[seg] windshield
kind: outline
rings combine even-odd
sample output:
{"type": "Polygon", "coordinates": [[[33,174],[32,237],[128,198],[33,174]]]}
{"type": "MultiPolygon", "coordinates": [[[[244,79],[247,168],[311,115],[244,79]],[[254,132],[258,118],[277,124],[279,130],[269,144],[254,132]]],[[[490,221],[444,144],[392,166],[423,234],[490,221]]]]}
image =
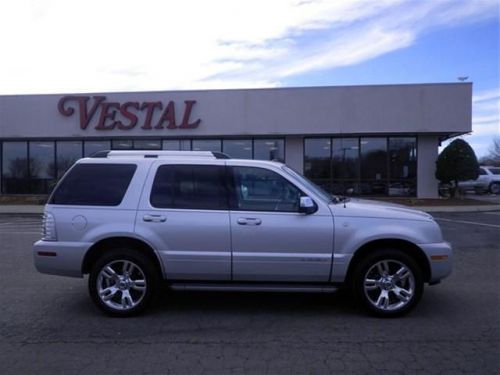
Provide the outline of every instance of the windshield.
{"type": "Polygon", "coordinates": [[[285,172],[297,179],[305,186],[323,199],[329,202],[333,200],[335,198],[334,197],[322,188],[311,181],[302,175],[285,165],[282,168],[285,172]]]}

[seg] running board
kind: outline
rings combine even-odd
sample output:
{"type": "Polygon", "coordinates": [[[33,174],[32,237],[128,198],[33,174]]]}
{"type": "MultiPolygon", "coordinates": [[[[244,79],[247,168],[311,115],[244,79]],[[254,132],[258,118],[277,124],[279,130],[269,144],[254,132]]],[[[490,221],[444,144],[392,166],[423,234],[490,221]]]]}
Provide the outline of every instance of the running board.
{"type": "Polygon", "coordinates": [[[337,291],[338,288],[329,284],[309,285],[279,284],[263,284],[241,283],[219,283],[221,284],[213,283],[186,283],[176,282],[169,285],[172,290],[191,291],[210,291],[233,292],[276,292],[321,293],[331,293],[337,291]]]}

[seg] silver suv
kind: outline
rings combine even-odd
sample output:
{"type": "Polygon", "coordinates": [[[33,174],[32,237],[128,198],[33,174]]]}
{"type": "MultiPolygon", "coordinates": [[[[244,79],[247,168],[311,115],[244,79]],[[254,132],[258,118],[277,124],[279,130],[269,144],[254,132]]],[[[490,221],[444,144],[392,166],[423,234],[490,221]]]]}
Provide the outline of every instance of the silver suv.
{"type": "Polygon", "coordinates": [[[490,192],[492,194],[500,194],[500,167],[488,166],[481,166],[479,169],[479,177],[475,180],[470,180],[459,182],[459,187],[463,190],[474,189],[478,193],[490,192]]]}
{"type": "Polygon", "coordinates": [[[435,284],[451,273],[452,250],[449,243],[443,241],[441,230],[429,214],[400,206],[360,200],[349,200],[333,197],[285,165],[278,162],[230,159],[223,154],[206,152],[128,151],[106,151],[78,161],[57,185],[45,208],[42,239],[34,244],[34,262],[39,272],[79,278],[89,273],[88,284],[91,298],[97,306],[109,314],[124,316],[136,314],[147,306],[163,281],[172,289],[287,291],[332,291],[342,285],[348,286],[360,302],[370,311],[380,316],[397,316],[410,311],[422,296],[424,283],[435,284]]]}

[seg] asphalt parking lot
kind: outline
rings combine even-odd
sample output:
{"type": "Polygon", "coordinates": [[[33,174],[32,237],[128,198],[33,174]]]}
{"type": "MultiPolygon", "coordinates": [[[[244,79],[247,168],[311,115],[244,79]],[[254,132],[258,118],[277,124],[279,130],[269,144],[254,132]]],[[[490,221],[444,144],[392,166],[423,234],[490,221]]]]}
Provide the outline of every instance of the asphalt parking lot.
{"type": "Polygon", "coordinates": [[[82,373],[130,374],[135,373],[158,374],[326,374],[343,373],[498,374],[500,367],[500,283],[500,212],[478,213],[435,213],[446,238],[455,248],[453,275],[437,286],[427,287],[419,306],[409,315],[403,318],[386,320],[370,317],[357,309],[348,294],[340,292],[332,294],[196,293],[168,293],[144,316],[127,319],[110,318],[102,315],[91,303],[87,294],[86,280],[66,278],[38,274],[32,264],[31,244],[39,238],[40,220],[38,216],[0,216],[0,270],[2,289],[0,296],[0,361],[2,374],[59,374],[82,373]]]}

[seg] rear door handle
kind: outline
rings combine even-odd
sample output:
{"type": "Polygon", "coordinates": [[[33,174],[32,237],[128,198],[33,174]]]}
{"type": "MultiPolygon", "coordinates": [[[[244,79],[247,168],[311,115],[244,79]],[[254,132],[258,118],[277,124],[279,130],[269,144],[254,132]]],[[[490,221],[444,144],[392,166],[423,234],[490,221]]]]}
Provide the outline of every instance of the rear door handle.
{"type": "Polygon", "coordinates": [[[161,215],[150,215],[148,214],[143,216],[143,221],[148,222],[164,222],[168,219],[165,216],[161,215]]]}
{"type": "Polygon", "coordinates": [[[240,225],[261,225],[262,222],[261,219],[255,218],[238,218],[237,223],[240,225]]]}

